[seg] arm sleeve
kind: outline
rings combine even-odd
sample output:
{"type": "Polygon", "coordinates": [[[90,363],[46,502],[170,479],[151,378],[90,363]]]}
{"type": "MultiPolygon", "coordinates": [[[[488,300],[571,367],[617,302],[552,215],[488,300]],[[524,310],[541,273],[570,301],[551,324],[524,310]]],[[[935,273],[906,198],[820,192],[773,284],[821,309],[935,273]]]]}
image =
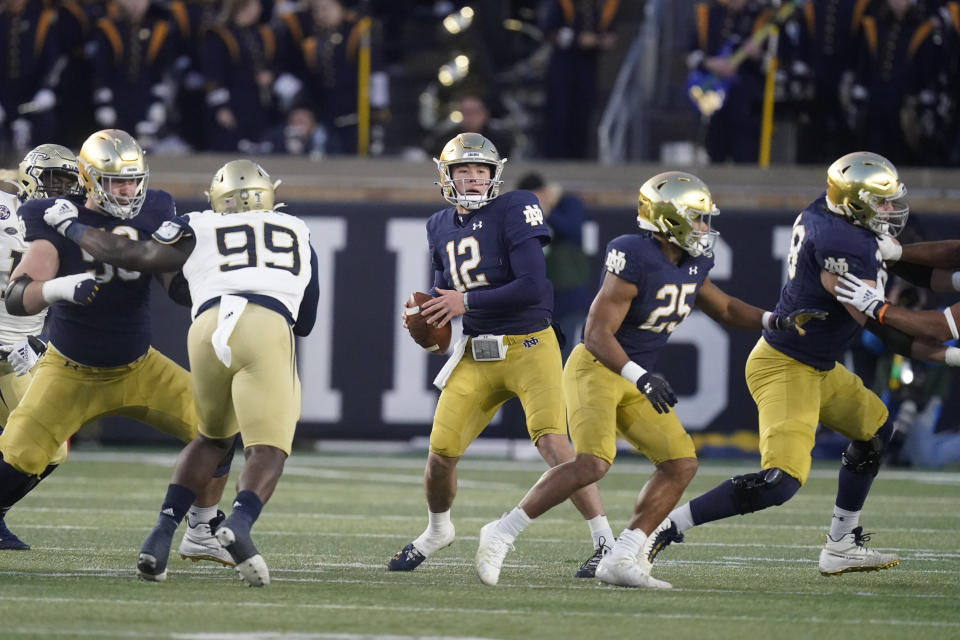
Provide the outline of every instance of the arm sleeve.
{"type": "Polygon", "coordinates": [[[510,309],[529,305],[538,301],[538,293],[546,278],[546,265],[539,237],[531,237],[511,248],[509,255],[511,269],[515,277],[511,282],[496,288],[471,291],[469,297],[469,309],[510,309]]]}
{"type": "Polygon", "coordinates": [[[311,278],[305,290],[303,298],[300,305],[297,320],[293,328],[294,335],[305,337],[311,332],[316,320],[319,297],[318,264],[318,258],[312,246],[311,247],[311,256],[310,260],[311,270],[311,278]]]}

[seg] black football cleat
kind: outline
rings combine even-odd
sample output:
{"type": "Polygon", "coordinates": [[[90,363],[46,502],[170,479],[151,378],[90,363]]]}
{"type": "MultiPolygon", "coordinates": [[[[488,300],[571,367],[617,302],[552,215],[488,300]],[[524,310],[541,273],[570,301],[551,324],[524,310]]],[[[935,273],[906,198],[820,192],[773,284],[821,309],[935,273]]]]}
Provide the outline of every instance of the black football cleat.
{"type": "Polygon", "coordinates": [[[162,582],[167,578],[166,571],[173,535],[176,530],[176,526],[172,521],[163,525],[159,522],[150,533],[142,545],[137,559],[137,570],[139,578],[147,581],[162,582]]]}
{"type": "Polygon", "coordinates": [[[596,574],[596,570],[597,566],[604,556],[611,551],[611,547],[607,545],[604,537],[600,537],[599,541],[600,545],[593,553],[593,555],[586,560],[575,573],[573,577],[580,578],[594,578],[596,574]]]}
{"type": "Polygon", "coordinates": [[[0,550],[29,550],[30,546],[25,543],[9,530],[6,525],[4,520],[0,518],[0,550]]]}
{"type": "Polygon", "coordinates": [[[388,563],[388,570],[393,571],[411,571],[417,568],[426,558],[421,552],[417,550],[412,542],[407,544],[404,548],[393,556],[388,563]]]}
{"type": "Polygon", "coordinates": [[[647,562],[652,564],[659,553],[672,543],[682,543],[684,540],[684,535],[677,530],[676,524],[667,517],[650,535],[644,545],[642,552],[647,562]]]}

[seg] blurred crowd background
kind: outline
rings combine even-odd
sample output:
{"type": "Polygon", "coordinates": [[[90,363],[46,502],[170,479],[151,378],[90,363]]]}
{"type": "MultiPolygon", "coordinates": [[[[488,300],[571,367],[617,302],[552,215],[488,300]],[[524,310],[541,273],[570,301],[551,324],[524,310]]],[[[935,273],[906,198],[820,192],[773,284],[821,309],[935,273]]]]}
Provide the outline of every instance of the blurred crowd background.
{"type": "Polygon", "coordinates": [[[76,148],[92,130],[115,126],[135,134],[154,155],[198,151],[300,154],[314,158],[354,154],[429,159],[457,130],[479,131],[493,139],[505,157],[615,161],[823,163],[851,149],[868,148],[904,165],[960,166],[958,123],[960,92],[960,0],[714,0],[695,2],[660,0],[220,0],[0,0],[0,157],[8,166],[37,143],[56,142],[76,148]]]}

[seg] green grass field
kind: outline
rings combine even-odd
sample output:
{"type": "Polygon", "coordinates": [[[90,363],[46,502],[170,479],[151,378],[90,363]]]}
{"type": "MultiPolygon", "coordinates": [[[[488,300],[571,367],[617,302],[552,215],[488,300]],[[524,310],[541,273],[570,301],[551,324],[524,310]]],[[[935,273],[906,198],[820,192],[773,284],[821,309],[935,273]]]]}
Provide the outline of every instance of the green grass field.
{"type": "MultiPolygon", "coordinates": [[[[0,552],[0,638],[171,638],[187,640],[288,640],[393,638],[682,638],[960,638],[960,473],[884,471],[876,483],[861,522],[877,547],[899,551],[903,564],[889,571],[824,578],[817,571],[817,556],[831,513],[836,481],[836,465],[817,465],[802,492],[783,507],[694,529],[658,559],[654,575],[674,583],[672,592],[609,588],[571,575],[590,552],[588,529],[570,504],[562,505],[531,524],[508,557],[498,588],[485,587],[475,577],[472,562],[480,526],[514,505],[544,469],[540,463],[468,458],[461,463],[459,495],[453,511],[458,540],[410,574],[386,572],[387,558],[423,530],[422,457],[294,454],[277,492],[254,529],[256,542],[271,568],[272,586],[256,590],[243,586],[232,569],[189,563],[172,554],[165,584],[138,582],[134,568],[138,547],[154,521],[174,461],[171,453],[140,454],[110,450],[78,453],[8,515],[8,524],[34,548],[25,552],[0,552]]],[[[615,532],[621,530],[650,466],[636,458],[621,459],[600,485],[615,532]]],[[[753,461],[704,464],[685,497],[692,497],[734,473],[755,470],[753,461]]]]}

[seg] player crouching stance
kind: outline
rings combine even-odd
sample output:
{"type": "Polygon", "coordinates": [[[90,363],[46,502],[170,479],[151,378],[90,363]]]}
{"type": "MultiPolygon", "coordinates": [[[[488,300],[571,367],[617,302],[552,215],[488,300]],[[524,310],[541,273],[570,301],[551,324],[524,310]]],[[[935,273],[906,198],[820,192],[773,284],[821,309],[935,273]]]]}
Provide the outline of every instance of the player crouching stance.
{"type": "Polygon", "coordinates": [[[563,370],[563,390],[569,418],[569,432],[577,455],[573,460],[548,470],[514,510],[482,528],[476,559],[477,576],[486,584],[496,585],[507,549],[530,521],[568,498],[572,493],[603,478],[614,460],[618,433],[654,463],[656,469],[639,494],[633,516],[611,550],[597,565],[596,578],[603,583],[631,587],[670,588],[671,584],[651,577],[645,550],[653,538],[649,536],[678,500],[698,468],[693,442],[671,408],[678,400],[666,379],[654,372],[658,357],[673,331],[696,306],[720,324],[747,329],[767,329],[792,335],[803,335],[805,322],[825,315],[813,309],[800,309],[788,314],[766,312],[727,294],[714,285],[707,274],[714,265],[712,249],[718,234],[712,227],[712,218],[719,212],[706,185],[695,176],[680,172],[665,172],[647,180],[640,189],[637,221],[642,232],[617,237],[608,244],[604,276],[585,323],[584,343],[574,348],[563,370]]]}
{"type": "Polygon", "coordinates": [[[147,242],[135,242],[77,222],[75,217],[52,209],[44,217],[46,222],[100,260],[122,268],[161,272],[184,271],[193,305],[188,347],[200,432],[180,453],[156,525],[142,545],[137,564],[138,575],[148,580],[163,581],[173,534],[195,497],[224,455],[230,452],[237,432],[242,436],[247,461],[240,476],[232,513],[214,528],[216,538],[230,554],[243,581],[252,587],[269,585],[269,569],[251,540],[250,529],[274,491],[290,452],[301,405],[300,381],[297,375],[294,335],[307,336],[314,325],[318,295],[317,262],[304,221],[274,209],[274,184],[260,166],[245,159],[227,163],[213,178],[209,193],[212,211],[194,212],[164,223],[147,242]]]}
{"type": "Polygon", "coordinates": [[[826,543],[819,556],[819,571],[826,576],[885,569],[899,565],[899,556],[865,548],[868,535],[859,524],[860,513],[895,428],[881,399],[839,362],[864,323],[896,353],[913,358],[944,362],[948,351],[942,344],[921,342],[879,321],[867,319],[855,306],[835,300],[834,290],[844,273],[855,276],[872,286],[887,279],[878,249],[878,237],[900,233],[910,210],[903,199],[906,191],[892,163],[870,152],[857,152],[840,157],[827,170],[827,192],[815,200],[795,220],[788,263],[788,277],[775,311],[786,314],[801,305],[821,307],[830,313],[825,321],[811,324],[803,340],[789,333],[764,332],[746,363],[746,382],[759,410],[761,471],[734,477],[671,512],[656,531],[650,561],[670,542],[680,542],[686,529],[724,518],[753,512],[785,503],[807,480],[818,422],[852,440],[842,457],[836,501],[826,543]]]}

